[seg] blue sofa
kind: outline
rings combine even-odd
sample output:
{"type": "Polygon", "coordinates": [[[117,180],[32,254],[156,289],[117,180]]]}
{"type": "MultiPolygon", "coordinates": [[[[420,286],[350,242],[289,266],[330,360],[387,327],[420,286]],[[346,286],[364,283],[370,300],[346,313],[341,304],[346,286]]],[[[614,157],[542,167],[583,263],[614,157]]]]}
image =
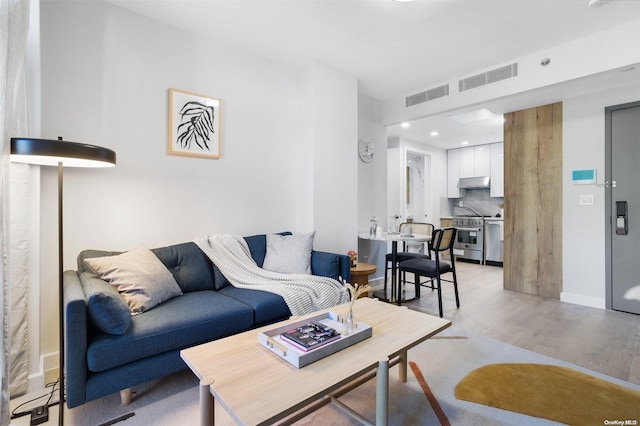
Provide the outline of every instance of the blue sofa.
{"type": "MultiPolygon", "coordinates": [[[[130,325],[123,334],[111,334],[101,331],[90,318],[88,288],[99,279],[94,275],[83,260],[87,258],[115,255],[121,253],[93,250],[85,250],[78,255],[78,271],[64,271],[64,299],[66,399],[69,408],[187,368],[179,354],[182,349],[290,318],[291,314],[282,297],[268,292],[233,287],[198,247],[195,243],[189,242],[151,250],[172,273],[184,295],[170,299],[146,312],[131,317],[130,325]]],[[[313,251],[311,258],[312,274],[350,280],[349,258],[345,255],[313,251]]],[[[259,266],[263,264],[266,252],[266,235],[245,236],[253,258],[259,266]]]]}

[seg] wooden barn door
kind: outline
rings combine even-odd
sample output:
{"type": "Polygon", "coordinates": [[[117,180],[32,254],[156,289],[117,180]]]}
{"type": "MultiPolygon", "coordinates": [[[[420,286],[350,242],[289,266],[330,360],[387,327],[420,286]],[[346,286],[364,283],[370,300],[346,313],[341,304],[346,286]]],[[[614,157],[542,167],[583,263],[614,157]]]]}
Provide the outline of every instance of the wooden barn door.
{"type": "Polygon", "coordinates": [[[504,289],[559,299],[562,288],[562,103],[548,105],[505,114],[504,134],[505,212],[504,289]]]}

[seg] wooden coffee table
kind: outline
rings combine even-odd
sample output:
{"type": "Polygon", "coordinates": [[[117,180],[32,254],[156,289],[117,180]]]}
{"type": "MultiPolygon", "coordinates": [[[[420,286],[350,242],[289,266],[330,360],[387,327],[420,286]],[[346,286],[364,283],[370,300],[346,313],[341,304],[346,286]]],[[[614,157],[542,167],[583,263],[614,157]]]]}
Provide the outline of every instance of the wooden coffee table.
{"type": "MultiPolygon", "coordinates": [[[[373,337],[299,369],[269,351],[258,343],[258,333],[305,318],[300,317],[214,341],[181,351],[181,357],[200,380],[201,424],[214,424],[214,397],[238,424],[254,425],[269,424],[285,419],[293,421],[330,402],[338,403],[334,397],[372,378],[377,377],[376,398],[376,424],[386,425],[388,420],[388,371],[391,366],[399,364],[399,381],[407,381],[407,351],[451,325],[450,321],[368,298],[356,301],[354,312],[357,320],[373,326],[373,337]]],[[[332,311],[344,316],[349,310],[346,304],[308,315],[314,316],[321,312],[332,311]]]]}

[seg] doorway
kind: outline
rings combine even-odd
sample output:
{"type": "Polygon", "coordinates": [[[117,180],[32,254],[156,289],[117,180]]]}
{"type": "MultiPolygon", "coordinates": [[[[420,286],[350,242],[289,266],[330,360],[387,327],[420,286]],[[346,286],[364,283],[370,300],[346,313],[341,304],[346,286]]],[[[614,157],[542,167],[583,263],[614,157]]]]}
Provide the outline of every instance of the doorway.
{"type": "Polygon", "coordinates": [[[420,153],[412,151],[406,151],[405,178],[405,189],[406,193],[405,200],[405,217],[411,218],[416,222],[430,222],[431,218],[430,187],[430,156],[420,153]]]}
{"type": "Polygon", "coordinates": [[[409,146],[404,141],[400,141],[394,146],[390,147],[387,151],[387,184],[387,207],[389,215],[388,232],[397,232],[399,224],[405,222],[410,218],[416,222],[425,222],[432,223],[436,219],[433,214],[433,203],[431,171],[432,167],[431,161],[432,157],[429,152],[421,151],[419,147],[409,146]]]}
{"type": "Polygon", "coordinates": [[[640,118],[640,102],[635,102],[605,108],[606,176],[607,183],[606,190],[606,215],[609,219],[606,235],[607,246],[606,279],[606,304],[609,309],[631,313],[640,314],[640,263],[637,256],[640,251],[640,180],[640,118]]]}

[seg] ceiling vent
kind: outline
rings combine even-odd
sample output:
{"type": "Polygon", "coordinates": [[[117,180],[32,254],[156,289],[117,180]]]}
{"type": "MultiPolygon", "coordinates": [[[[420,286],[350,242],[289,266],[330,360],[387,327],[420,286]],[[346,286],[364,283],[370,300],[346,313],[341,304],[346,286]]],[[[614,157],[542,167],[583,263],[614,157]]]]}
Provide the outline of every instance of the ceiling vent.
{"type": "Polygon", "coordinates": [[[459,80],[459,92],[461,92],[490,84],[518,76],[518,63],[514,63],[509,65],[502,67],[480,74],[459,80]]]}
{"type": "Polygon", "coordinates": [[[405,97],[405,106],[408,107],[436,99],[449,95],[449,84],[448,84],[434,88],[412,95],[405,97]]]}

